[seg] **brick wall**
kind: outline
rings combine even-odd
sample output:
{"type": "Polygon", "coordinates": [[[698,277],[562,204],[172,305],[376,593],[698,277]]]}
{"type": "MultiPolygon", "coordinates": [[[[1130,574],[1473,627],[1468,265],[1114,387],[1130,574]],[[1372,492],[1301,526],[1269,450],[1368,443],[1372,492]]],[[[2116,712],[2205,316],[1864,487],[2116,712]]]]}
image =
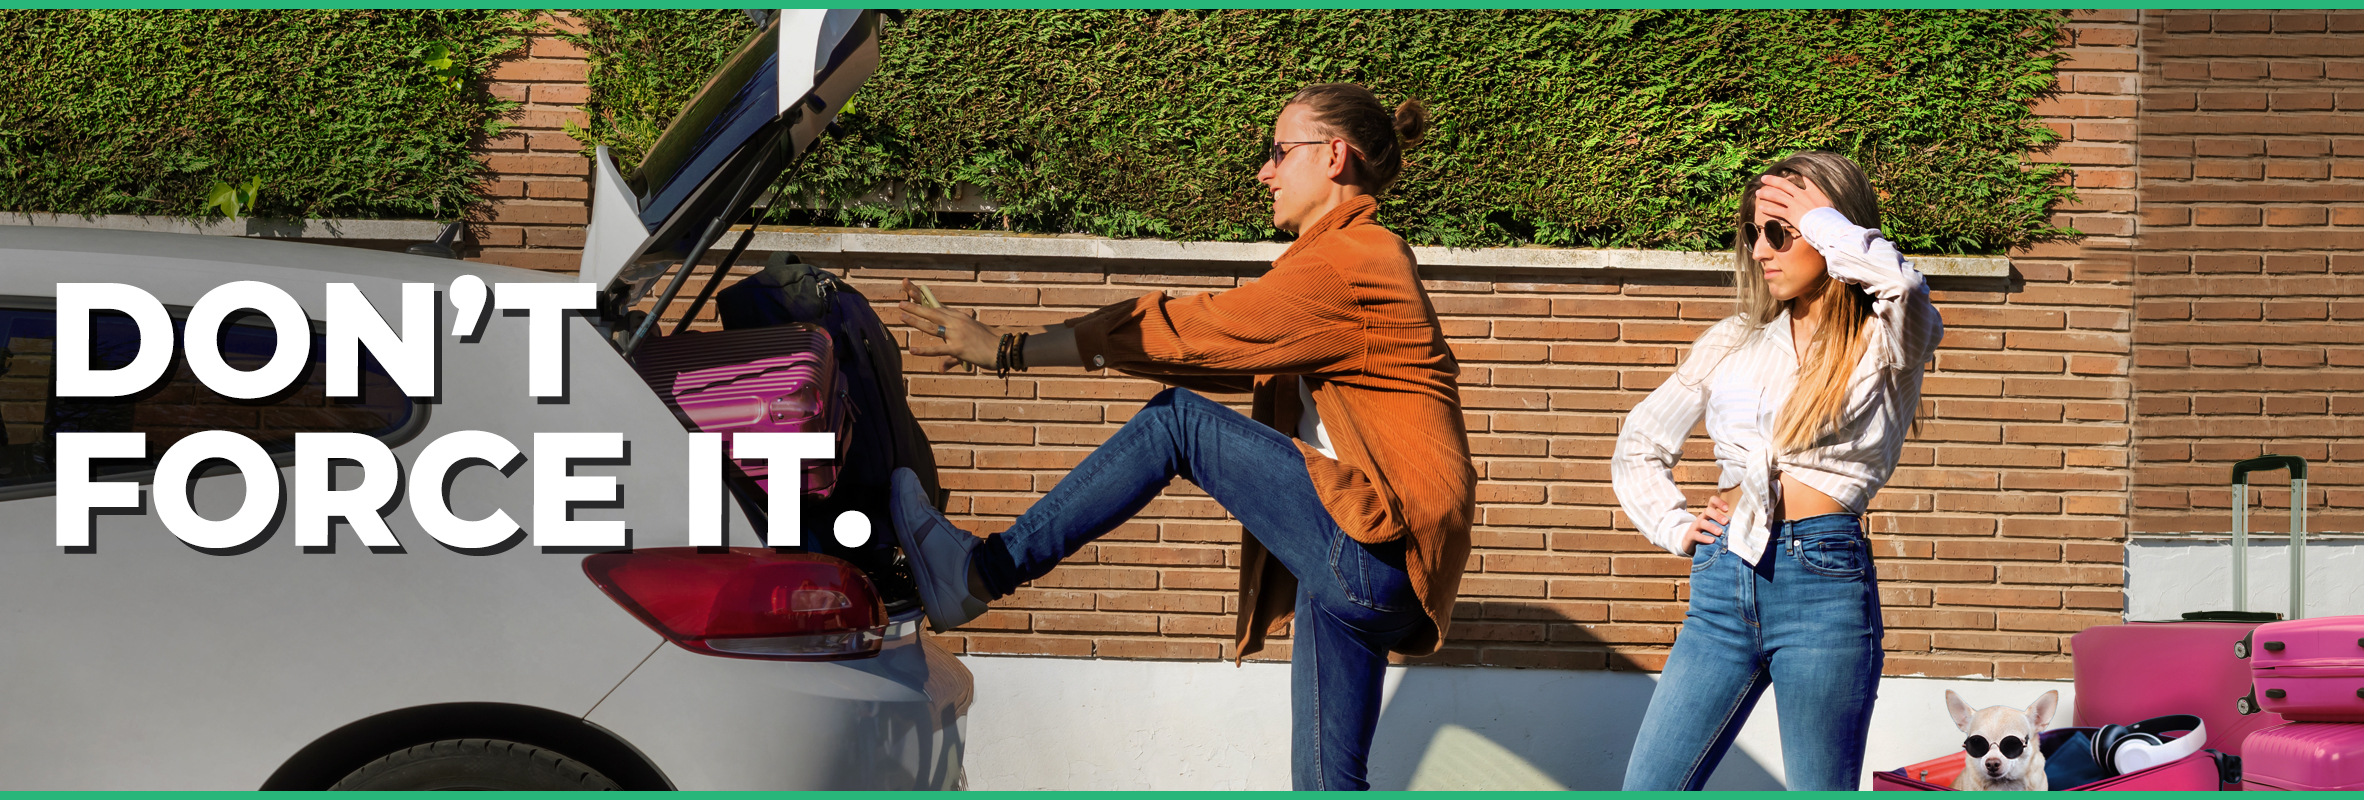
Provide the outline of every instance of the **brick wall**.
{"type": "MultiPolygon", "coordinates": [[[[2087,238],[2016,253],[2010,281],[1940,281],[1936,297],[1950,329],[1925,386],[1924,423],[1871,517],[1882,577],[1891,674],[2065,679],[2069,634],[2119,619],[2131,463],[2129,414],[2138,165],[2135,124],[2146,16],[2126,10],[2074,14],[2056,96],[2038,109],[2065,141],[2045,157],[2069,164],[2081,199],[2058,212],[2087,238]]],[[[1579,669],[1657,669],[1684,614],[1686,562],[1652,550],[1616,510],[1604,462],[1623,414],[1676,364],[1701,329],[1730,312],[1729,292],[1707,276],[1637,273],[1618,276],[1428,269],[1429,287],[1461,361],[1468,422],[1480,472],[1480,519],[1452,642],[1429,662],[1579,669]]],[[[1144,513],[945,643],[965,651],[1079,657],[1205,659],[1229,657],[1238,529],[1209,498],[1181,483],[1144,513]]],[[[956,517],[979,532],[1000,531],[1158,389],[1145,381],[1044,369],[1005,382],[971,375],[934,376],[913,360],[912,398],[937,442],[956,517]]],[[[855,283],[882,299],[901,276],[931,283],[945,303],[978,310],[989,323],[1046,323],[1151,289],[1209,291],[1251,280],[1259,270],[1221,264],[875,258],[848,264],[855,283]]],[[[552,116],[492,162],[516,185],[485,230],[485,260],[571,271],[583,218],[579,198],[585,162],[552,130],[579,99],[555,76],[581,74],[573,51],[538,38],[528,57],[503,67],[502,83],[552,116]]],[[[1715,481],[1704,437],[1691,444],[1677,476],[1698,495],[1715,481]]],[[[1285,637],[1258,657],[1286,659],[1285,637]]]]}
{"type": "Polygon", "coordinates": [[[510,119],[515,127],[482,145],[482,158],[492,172],[488,206],[471,216],[469,259],[533,269],[574,272],[578,267],[588,215],[589,160],[581,155],[582,145],[563,132],[562,122],[587,123],[579,107],[588,99],[584,53],[558,36],[581,31],[580,23],[567,13],[556,12],[542,15],[549,28],[527,37],[526,47],[495,65],[488,89],[495,95],[523,103],[510,119]]]}
{"type": "Polygon", "coordinates": [[[0,335],[8,335],[5,345],[5,364],[0,364],[0,439],[11,451],[0,455],[0,478],[11,477],[20,464],[29,460],[46,435],[44,428],[48,413],[48,403],[55,338],[16,336],[7,331],[0,331],[0,335]]]}
{"type": "MultiPolygon", "coordinates": [[[[2142,148],[2142,208],[2134,381],[2139,392],[2133,530],[2145,533],[2229,530],[2228,465],[2266,452],[2299,455],[2313,463],[2310,527],[2317,531],[2364,531],[2364,326],[2364,158],[2364,13],[2242,11],[2238,12],[2153,12],[2146,17],[2142,148]]],[[[2286,531],[2288,492],[2279,472],[2258,482],[2286,488],[2259,493],[2265,513],[2251,516],[2252,530],[2286,531]]]]}
{"type": "MultiPolygon", "coordinates": [[[[2087,239],[2016,253],[2009,281],[1939,281],[1936,296],[1950,329],[1924,387],[1924,423],[1871,516],[1886,609],[1890,674],[2065,679],[2068,635],[2119,619],[2130,440],[2127,405],[2135,162],[2133,126],[2140,31],[2133,11],[2079,15],[2059,96],[2040,109],[2068,141],[2050,155],[2074,166],[2081,201],[2060,211],[2087,239]]],[[[1617,511],[1605,463],[1624,412],[1663,379],[1705,327],[1731,312],[1730,293],[1712,276],[1669,273],[1618,276],[1427,268],[1423,274],[1460,362],[1468,425],[1480,475],[1480,517],[1452,638],[1444,652],[1421,662],[1580,669],[1658,669],[1685,612],[1687,561],[1652,549],[1617,511]]],[[[1133,520],[946,641],[969,652],[1132,658],[1229,658],[1238,529],[1212,500],[1181,483],[1133,520]]],[[[956,518],[980,533],[1002,530],[1159,388],[1145,381],[1065,370],[1042,370],[1010,379],[915,373],[910,392],[938,447],[956,518]]],[[[929,281],[941,299],[999,325],[1047,323],[1149,290],[1212,291],[1250,280],[1258,270],[1208,264],[1190,268],[1076,260],[873,258],[849,263],[853,280],[874,297],[891,297],[895,278],[929,281]]],[[[1677,476],[1697,498],[1712,490],[1716,472],[1704,437],[1692,440],[1677,476]]],[[[1287,658],[1285,639],[1257,657],[1287,658]]]]}

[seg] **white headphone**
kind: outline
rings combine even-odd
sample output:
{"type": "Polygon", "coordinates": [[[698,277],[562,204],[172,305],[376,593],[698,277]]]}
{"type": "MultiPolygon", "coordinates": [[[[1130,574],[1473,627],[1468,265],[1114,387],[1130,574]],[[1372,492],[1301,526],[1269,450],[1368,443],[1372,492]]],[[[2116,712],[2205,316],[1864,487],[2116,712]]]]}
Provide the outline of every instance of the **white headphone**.
{"type": "Polygon", "coordinates": [[[2182,759],[2200,751],[2206,743],[2205,722],[2195,715],[2170,715],[2142,721],[2129,726],[2105,725],[2092,738],[2094,760],[2119,776],[2182,759]],[[2163,739],[2165,732],[2189,730],[2179,738],[2163,739]]]}

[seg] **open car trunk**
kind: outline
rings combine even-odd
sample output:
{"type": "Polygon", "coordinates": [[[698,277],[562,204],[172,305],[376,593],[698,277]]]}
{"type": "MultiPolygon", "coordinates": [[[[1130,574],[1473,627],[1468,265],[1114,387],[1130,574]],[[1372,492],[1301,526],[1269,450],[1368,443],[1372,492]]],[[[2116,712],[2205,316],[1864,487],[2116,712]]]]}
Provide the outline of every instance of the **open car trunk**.
{"type": "MultiPolygon", "coordinates": [[[[692,432],[707,411],[685,411],[677,379],[689,373],[642,364],[641,349],[660,338],[696,336],[695,350],[714,344],[714,359],[723,367],[742,362],[748,337],[687,332],[687,322],[714,297],[753,231],[732,232],[760,195],[823,139],[837,115],[878,66],[879,12],[863,10],[785,10],[777,13],[714,72],[629,175],[623,174],[604,145],[595,154],[592,209],[579,280],[601,286],[598,327],[692,432]],[[688,287],[689,267],[715,263],[713,277],[694,289],[692,308],[672,331],[659,330],[659,317],[688,287]],[[654,293],[654,315],[629,310],[654,293]],[[719,261],[707,255],[728,248],[719,261]]],[[[824,497],[795,476],[773,476],[771,490],[807,492],[800,503],[803,550],[844,558],[870,574],[891,614],[918,608],[916,593],[894,545],[883,484],[841,488],[824,497]],[[831,532],[838,513],[860,510],[871,522],[871,537],[860,546],[840,546],[831,532]]],[[[855,335],[887,364],[853,377],[871,381],[908,417],[899,365],[891,337],[855,335]]],[[[724,484],[757,530],[768,534],[767,489],[735,464],[724,464],[724,484]]],[[[890,451],[893,444],[854,438],[841,451],[863,449],[840,462],[890,451]]],[[[879,412],[849,407],[847,416],[879,412]]]]}

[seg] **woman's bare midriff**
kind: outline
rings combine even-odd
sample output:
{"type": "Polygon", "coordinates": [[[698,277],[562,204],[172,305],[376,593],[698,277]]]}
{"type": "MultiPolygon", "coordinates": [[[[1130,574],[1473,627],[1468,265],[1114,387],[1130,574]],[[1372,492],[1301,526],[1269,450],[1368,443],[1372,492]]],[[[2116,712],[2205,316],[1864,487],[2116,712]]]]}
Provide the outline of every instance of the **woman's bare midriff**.
{"type": "MultiPolygon", "coordinates": [[[[1769,521],[1797,520],[1819,515],[1837,513],[1849,513],[1847,508],[1823,492],[1801,482],[1788,474],[1779,476],[1782,486],[1783,501],[1769,512],[1769,521]]],[[[1723,491],[1722,496],[1728,506],[1737,506],[1742,492],[1739,486],[1723,491]]]]}

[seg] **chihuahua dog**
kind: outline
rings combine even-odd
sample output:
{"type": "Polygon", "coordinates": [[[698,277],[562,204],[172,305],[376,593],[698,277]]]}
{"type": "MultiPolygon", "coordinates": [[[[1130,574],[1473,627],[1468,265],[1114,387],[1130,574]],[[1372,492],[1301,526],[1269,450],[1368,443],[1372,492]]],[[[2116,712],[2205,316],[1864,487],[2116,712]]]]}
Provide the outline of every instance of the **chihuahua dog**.
{"type": "Polygon", "coordinates": [[[1945,692],[1949,713],[1966,738],[1964,769],[1950,788],[1962,791],[2046,791],[2045,759],[2038,746],[2040,734],[2052,717],[2058,701],[2058,691],[2048,691],[2026,710],[2000,706],[1972,710],[1954,691],[1945,692]]]}

